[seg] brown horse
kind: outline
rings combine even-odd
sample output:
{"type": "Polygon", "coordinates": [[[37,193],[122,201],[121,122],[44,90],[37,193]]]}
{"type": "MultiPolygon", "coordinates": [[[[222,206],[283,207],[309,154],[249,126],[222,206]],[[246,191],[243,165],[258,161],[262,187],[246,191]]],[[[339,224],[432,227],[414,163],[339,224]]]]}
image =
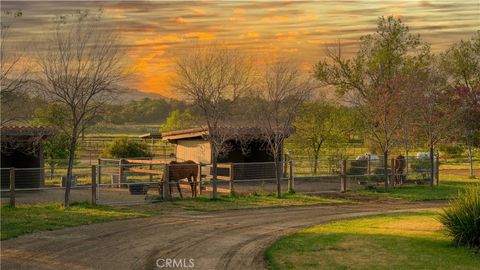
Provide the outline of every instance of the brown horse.
{"type": "MultiPolygon", "coordinates": [[[[168,168],[169,176],[168,178],[169,182],[175,182],[176,185],[181,198],[183,197],[182,194],[179,182],[179,180],[183,179],[187,179],[191,187],[192,197],[197,197],[197,190],[196,185],[198,173],[198,165],[193,161],[189,160],[183,162],[171,161],[168,165],[167,163],[168,168]]],[[[159,193],[163,195],[163,185],[160,185],[159,193]]],[[[171,184],[169,184],[170,195],[171,193],[171,184]]],[[[162,183],[165,178],[165,174],[162,178],[162,183]]]]}
{"type": "Polygon", "coordinates": [[[404,176],[404,170],[406,167],[406,161],[404,156],[400,155],[394,159],[394,184],[403,184],[404,176]]]}

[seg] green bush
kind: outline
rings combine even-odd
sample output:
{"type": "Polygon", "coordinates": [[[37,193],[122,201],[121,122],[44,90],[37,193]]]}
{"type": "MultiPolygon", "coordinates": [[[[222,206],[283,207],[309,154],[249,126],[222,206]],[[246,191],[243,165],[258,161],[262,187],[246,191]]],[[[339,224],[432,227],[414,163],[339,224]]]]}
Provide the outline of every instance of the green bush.
{"type": "Polygon", "coordinates": [[[460,246],[464,246],[480,248],[480,185],[473,185],[466,188],[465,191],[459,193],[455,199],[450,202],[450,206],[444,210],[444,211],[440,216],[440,221],[446,228],[448,235],[452,237],[455,243],[460,246]]]}
{"type": "Polygon", "coordinates": [[[447,145],[440,147],[440,150],[444,152],[447,156],[449,158],[454,158],[459,157],[463,154],[464,150],[464,147],[459,145],[447,145]]]}
{"type": "Polygon", "coordinates": [[[142,142],[132,141],[125,138],[119,138],[121,139],[116,139],[103,150],[102,157],[113,158],[125,158],[146,157],[151,157],[152,155],[148,149],[148,145],[142,142]]]}

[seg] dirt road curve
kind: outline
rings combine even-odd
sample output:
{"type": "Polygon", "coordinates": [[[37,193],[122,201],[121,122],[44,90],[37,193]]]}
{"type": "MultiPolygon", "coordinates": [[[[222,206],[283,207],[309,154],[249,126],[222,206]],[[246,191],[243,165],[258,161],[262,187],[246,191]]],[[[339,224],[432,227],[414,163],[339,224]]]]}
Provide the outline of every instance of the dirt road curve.
{"type": "MultiPolygon", "coordinates": [[[[391,211],[435,207],[440,205],[432,203],[369,203],[367,204],[333,205],[322,205],[306,207],[277,208],[209,213],[183,214],[119,221],[83,226],[48,232],[38,233],[2,242],[1,259],[1,269],[144,269],[168,269],[155,266],[157,259],[175,258],[177,262],[185,257],[184,266],[192,266],[188,259],[193,258],[194,267],[185,269],[264,269],[263,250],[278,237],[311,225],[334,220],[391,211]]],[[[165,261],[159,261],[161,267],[165,261]]]]}

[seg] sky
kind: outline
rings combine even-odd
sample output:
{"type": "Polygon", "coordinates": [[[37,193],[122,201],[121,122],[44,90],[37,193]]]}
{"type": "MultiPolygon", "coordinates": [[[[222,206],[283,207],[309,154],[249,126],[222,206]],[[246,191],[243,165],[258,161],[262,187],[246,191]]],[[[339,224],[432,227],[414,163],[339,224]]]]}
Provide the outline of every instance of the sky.
{"type": "Polygon", "coordinates": [[[325,56],[325,49],[340,40],[344,56],[351,56],[357,49],[360,36],[375,32],[378,17],[391,15],[401,18],[410,28],[413,33],[421,34],[422,39],[431,43],[433,52],[439,52],[462,39],[467,39],[480,29],[480,0],[445,1],[389,0],[380,1],[366,0],[336,0],[306,1],[49,1],[1,1],[1,11],[21,9],[24,15],[17,20],[11,30],[12,41],[18,45],[14,46],[28,52],[30,45],[40,43],[50,27],[55,16],[72,12],[81,9],[103,9],[104,23],[119,32],[122,46],[126,47],[125,64],[134,67],[135,72],[128,81],[123,82],[124,86],[147,92],[152,92],[175,98],[177,94],[170,86],[175,59],[191,49],[194,44],[222,43],[236,48],[257,59],[267,59],[273,56],[280,56],[297,60],[308,69],[325,56]]]}

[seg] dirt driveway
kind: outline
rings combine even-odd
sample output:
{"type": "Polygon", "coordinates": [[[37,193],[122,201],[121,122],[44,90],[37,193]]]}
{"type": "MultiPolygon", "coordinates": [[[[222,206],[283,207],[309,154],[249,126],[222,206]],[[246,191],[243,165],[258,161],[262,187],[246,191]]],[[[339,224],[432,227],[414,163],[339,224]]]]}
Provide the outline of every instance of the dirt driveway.
{"type": "MultiPolygon", "coordinates": [[[[173,259],[185,269],[265,269],[263,253],[266,247],[283,235],[292,233],[304,227],[333,220],[393,211],[444,206],[433,203],[424,203],[376,202],[370,203],[335,205],[321,205],[305,207],[274,208],[230,211],[210,213],[183,213],[164,216],[119,221],[89,225],[48,232],[37,233],[2,242],[1,269],[169,269],[156,267],[156,263],[158,259],[173,259]]],[[[164,267],[166,260],[159,260],[158,264],[164,267]]]]}

